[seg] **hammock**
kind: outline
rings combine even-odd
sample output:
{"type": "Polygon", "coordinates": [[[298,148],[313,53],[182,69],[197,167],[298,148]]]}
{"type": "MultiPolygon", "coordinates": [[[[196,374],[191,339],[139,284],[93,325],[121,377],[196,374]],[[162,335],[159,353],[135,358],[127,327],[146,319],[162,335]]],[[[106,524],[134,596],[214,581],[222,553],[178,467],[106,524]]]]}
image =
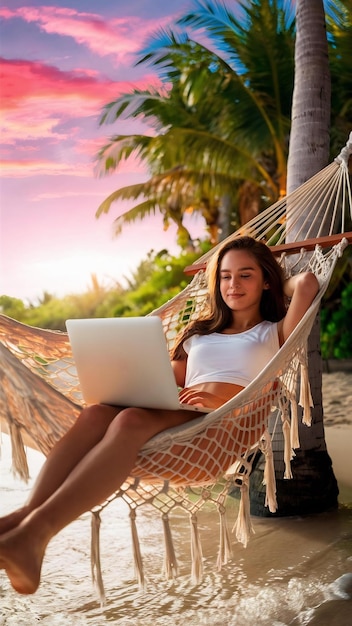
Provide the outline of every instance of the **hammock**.
{"type": "MultiPolygon", "coordinates": [[[[348,163],[352,148],[352,135],[336,160],[292,193],[264,211],[232,235],[229,239],[246,234],[266,242],[279,257],[287,275],[308,269],[317,275],[320,288],[315,300],[293,333],[261,373],[247,387],[221,407],[179,427],[170,429],[156,435],[143,446],[131,475],[116,493],[92,512],[92,574],[102,600],[104,596],[99,549],[99,528],[101,512],[114,498],[122,498],[129,508],[130,513],[135,572],[140,585],[144,584],[143,564],[136,523],[137,511],[140,506],[148,504],[156,508],[161,516],[165,544],[164,571],[168,579],[177,575],[177,562],[171,534],[170,514],[176,507],[187,511],[190,518],[191,538],[192,578],[196,583],[202,578],[202,550],[197,524],[197,513],[206,501],[217,507],[220,518],[220,537],[217,567],[227,562],[231,554],[230,538],[226,518],[226,501],[230,487],[237,486],[241,493],[239,513],[235,526],[236,538],[245,545],[252,531],[249,509],[249,476],[253,459],[258,449],[264,453],[266,461],[264,476],[266,487],[266,504],[272,512],[276,511],[275,479],[270,437],[267,430],[268,417],[275,407],[280,412],[285,444],[284,455],[286,479],[292,477],[290,463],[294,449],[299,447],[298,430],[298,404],[303,406],[303,423],[310,425],[312,403],[308,381],[306,345],[308,337],[337,260],[352,237],[352,233],[345,231],[352,218],[352,202],[348,163]],[[297,242],[285,245],[293,231],[297,242]]],[[[0,316],[0,414],[4,431],[11,435],[13,454],[13,470],[24,479],[29,479],[24,445],[32,445],[46,455],[54,444],[74,422],[83,404],[69,342],[65,333],[29,327],[5,316],[0,316]]],[[[207,289],[204,267],[215,248],[201,258],[197,264],[186,271],[196,273],[190,284],[179,294],[151,314],[161,316],[166,337],[170,348],[179,329],[190,320],[198,316],[205,304],[207,289]]]]}

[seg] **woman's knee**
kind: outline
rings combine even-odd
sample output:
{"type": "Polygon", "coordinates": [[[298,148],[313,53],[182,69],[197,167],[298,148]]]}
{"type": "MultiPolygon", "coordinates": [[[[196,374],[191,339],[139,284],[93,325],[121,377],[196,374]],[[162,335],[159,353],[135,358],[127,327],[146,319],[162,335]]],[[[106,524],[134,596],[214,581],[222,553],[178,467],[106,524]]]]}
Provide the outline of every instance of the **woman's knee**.
{"type": "Polygon", "coordinates": [[[121,435],[123,434],[137,441],[141,444],[155,434],[158,428],[155,422],[156,421],[150,411],[140,408],[126,408],[121,410],[121,411],[111,425],[109,431],[113,430],[117,434],[121,435]]]}
{"type": "Polygon", "coordinates": [[[143,409],[133,408],[128,407],[121,410],[116,419],[116,423],[120,429],[128,431],[134,431],[142,429],[146,421],[143,409]]]}
{"type": "Polygon", "coordinates": [[[116,417],[118,410],[110,406],[97,404],[88,406],[83,409],[78,417],[74,426],[78,428],[87,430],[91,432],[104,433],[110,424],[112,420],[116,417]]]}

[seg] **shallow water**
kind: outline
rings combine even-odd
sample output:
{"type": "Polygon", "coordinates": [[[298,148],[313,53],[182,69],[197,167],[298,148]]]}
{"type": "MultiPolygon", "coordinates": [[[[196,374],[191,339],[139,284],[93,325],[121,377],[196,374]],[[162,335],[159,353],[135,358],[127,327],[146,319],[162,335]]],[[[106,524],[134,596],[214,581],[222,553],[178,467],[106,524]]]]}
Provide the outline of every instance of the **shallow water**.
{"type": "MultiPolygon", "coordinates": [[[[253,519],[255,531],[246,549],[233,541],[233,559],[219,572],[215,571],[219,537],[217,512],[211,508],[199,514],[199,522],[204,560],[204,578],[200,586],[190,583],[190,535],[188,518],[181,512],[172,516],[171,523],[180,572],[176,581],[166,582],[162,574],[163,546],[161,522],[154,510],[148,509],[138,514],[138,528],[147,582],[145,592],[140,591],[134,576],[128,512],[124,503],[113,503],[103,514],[101,533],[103,575],[107,598],[106,606],[101,608],[90,578],[90,514],[84,516],[69,526],[50,544],[43,566],[42,585],[34,596],[20,596],[12,590],[5,575],[0,572],[0,626],[60,625],[75,626],[110,623],[122,626],[245,626],[252,624],[263,626],[351,626],[352,619],[352,490],[340,486],[340,506],[338,511],[307,518],[253,519]],[[343,576],[341,583],[335,581],[343,576]]],[[[22,503],[30,486],[14,480],[10,473],[9,447],[5,435],[0,468],[0,515],[22,503]]],[[[31,475],[35,475],[42,461],[40,454],[30,451],[31,475]]],[[[238,502],[231,499],[229,526],[236,520],[238,502]]]]}

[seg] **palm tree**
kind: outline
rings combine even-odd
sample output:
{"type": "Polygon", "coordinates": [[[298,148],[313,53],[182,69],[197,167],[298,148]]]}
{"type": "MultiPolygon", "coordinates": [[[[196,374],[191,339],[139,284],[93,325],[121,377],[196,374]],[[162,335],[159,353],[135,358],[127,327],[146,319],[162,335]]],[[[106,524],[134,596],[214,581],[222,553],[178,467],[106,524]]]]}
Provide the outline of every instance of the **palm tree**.
{"type": "MultiPolygon", "coordinates": [[[[297,0],[296,19],[295,83],[293,96],[292,119],[288,165],[288,191],[292,191],[328,164],[330,152],[331,82],[323,0],[297,0]]],[[[295,502],[291,502],[291,507],[296,505],[299,513],[326,510],[337,505],[338,488],[326,447],[324,433],[322,391],[322,361],[320,351],[320,321],[318,316],[311,333],[308,344],[308,361],[310,382],[314,406],[312,412],[312,428],[300,428],[301,447],[296,456],[295,465],[299,493],[295,502]],[[306,480],[301,481],[302,474],[306,480]]]]}
{"type": "Polygon", "coordinates": [[[145,91],[134,90],[106,106],[100,123],[113,122],[124,117],[132,118],[143,115],[156,131],[151,135],[115,136],[99,153],[99,171],[104,173],[115,169],[124,158],[136,153],[152,175],[146,183],[122,188],[112,193],[98,208],[97,215],[109,211],[113,202],[122,199],[143,200],[116,220],[116,233],[120,232],[123,225],[159,211],[163,215],[166,226],[171,219],[177,224],[180,242],[190,246],[190,238],[182,223],[185,212],[200,212],[205,219],[211,240],[217,242],[221,215],[228,214],[233,230],[286,191],[286,166],[290,108],[293,77],[293,16],[291,11],[277,7],[279,3],[262,0],[242,8],[241,16],[237,18],[222,4],[196,0],[194,10],[183,17],[177,25],[193,29],[196,36],[200,28],[206,31],[207,43],[202,43],[184,33],[160,30],[141,52],[139,63],[147,63],[158,69],[162,81],[172,85],[168,92],[164,88],[145,91]]]}
{"type": "MultiPolygon", "coordinates": [[[[328,164],[330,148],[330,136],[331,86],[323,0],[297,0],[296,9],[295,80],[293,95],[292,118],[288,164],[288,192],[291,192],[328,164]]],[[[312,427],[299,426],[300,447],[292,462],[293,479],[289,483],[283,479],[283,464],[279,459],[283,456],[284,442],[276,433],[276,450],[274,454],[276,474],[278,506],[278,515],[289,515],[320,512],[337,506],[338,489],[325,443],[322,398],[322,361],[320,351],[320,326],[318,317],[313,327],[308,344],[308,360],[309,376],[314,406],[312,410],[312,427]]],[[[259,515],[268,515],[264,505],[264,494],[259,482],[263,479],[262,469],[258,468],[253,474],[252,485],[256,490],[252,502],[252,512],[259,515]]],[[[303,223],[290,228],[287,240],[292,241],[296,239],[295,235],[303,223]]],[[[287,222],[290,220],[288,201],[287,206],[287,222]]],[[[303,227],[308,229],[312,225],[308,224],[303,227]]]]}
{"type": "MultiPolygon", "coordinates": [[[[117,119],[123,115],[135,117],[141,114],[154,125],[158,134],[134,136],[116,136],[100,151],[100,165],[104,172],[115,168],[124,159],[135,153],[147,167],[151,175],[147,182],[122,188],[110,195],[99,207],[97,215],[109,211],[112,202],[121,199],[142,199],[141,203],[135,206],[115,221],[116,233],[120,232],[124,224],[154,213],[158,210],[163,216],[165,228],[171,220],[176,223],[178,230],[178,239],[181,246],[186,247],[191,244],[190,236],[183,224],[184,212],[202,211],[212,240],[216,242],[217,238],[216,229],[219,202],[218,193],[220,189],[234,186],[235,176],[230,172],[217,172],[216,182],[210,170],[210,164],[206,163],[205,152],[209,152],[211,141],[215,142],[209,130],[212,123],[212,113],[208,97],[198,104],[195,111],[194,102],[190,103],[182,78],[186,47],[189,55],[198,56],[197,67],[208,72],[209,60],[202,59],[195,49],[191,52],[189,43],[184,43],[180,55],[176,49],[169,54],[173,57],[172,70],[167,78],[168,82],[174,81],[171,90],[149,91],[143,92],[136,90],[131,94],[126,94],[106,107],[102,122],[117,119]],[[196,151],[192,145],[194,133],[203,147],[203,152],[196,151]]],[[[221,92],[223,77],[218,74],[212,84],[212,89],[221,92]]]]}
{"type": "Polygon", "coordinates": [[[296,7],[296,27],[295,80],[293,96],[291,129],[289,149],[288,168],[288,192],[292,191],[328,164],[330,144],[331,87],[328,50],[325,25],[325,17],[323,0],[312,0],[308,3],[304,0],[298,0],[296,7]]]}

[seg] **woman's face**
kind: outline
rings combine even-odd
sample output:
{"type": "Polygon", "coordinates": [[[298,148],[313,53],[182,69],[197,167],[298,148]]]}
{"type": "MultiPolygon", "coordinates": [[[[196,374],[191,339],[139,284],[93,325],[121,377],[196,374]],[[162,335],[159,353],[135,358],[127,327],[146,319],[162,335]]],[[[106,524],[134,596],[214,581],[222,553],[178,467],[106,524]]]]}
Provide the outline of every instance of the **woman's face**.
{"type": "Polygon", "coordinates": [[[229,250],[224,256],[220,265],[220,292],[224,301],[231,310],[235,312],[244,311],[252,312],[259,311],[260,303],[263,290],[268,288],[268,284],[264,279],[263,272],[255,257],[250,253],[244,250],[229,250]]]}

